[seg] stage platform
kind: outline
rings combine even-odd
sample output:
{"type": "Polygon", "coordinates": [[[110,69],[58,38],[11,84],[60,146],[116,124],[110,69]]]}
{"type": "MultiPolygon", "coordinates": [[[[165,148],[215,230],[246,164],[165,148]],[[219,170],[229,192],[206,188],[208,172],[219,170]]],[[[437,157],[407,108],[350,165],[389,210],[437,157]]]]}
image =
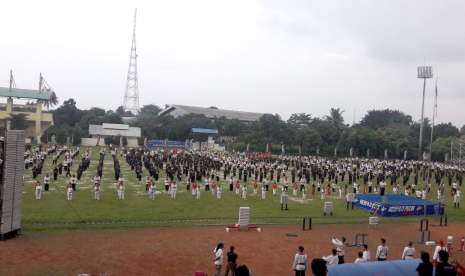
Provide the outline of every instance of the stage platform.
{"type": "MultiPolygon", "coordinates": [[[[355,194],[355,206],[372,213],[387,217],[396,216],[403,216],[424,215],[424,206],[425,202],[423,199],[419,199],[409,196],[397,194],[384,194],[387,198],[387,202],[385,205],[382,201],[382,197],[378,194],[355,194]]],[[[426,210],[426,215],[437,215],[443,213],[443,205],[438,202],[427,201],[426,210]]]]}

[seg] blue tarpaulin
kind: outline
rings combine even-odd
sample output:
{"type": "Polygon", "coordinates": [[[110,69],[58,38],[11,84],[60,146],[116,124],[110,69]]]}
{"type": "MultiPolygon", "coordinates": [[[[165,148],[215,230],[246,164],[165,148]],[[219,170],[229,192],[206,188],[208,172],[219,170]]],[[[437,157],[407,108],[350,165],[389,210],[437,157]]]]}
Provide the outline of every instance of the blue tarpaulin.
{"type": "Polygon", "coordinates": [[[328,265],[328,276],[395,276],[418,276],[416,269],[421,261],[420,259],[413,259],[411,260],[403,260],[387,261],[379,262],[357,263],[359,264],[351,263],[347,263],[340,265],[328,265]]]}
{"type": "Polygon", "coordinates": [[[195,133],[213,134],[219,134],[218,130],[216,129],[210,129],[196,128],[192,128],[192,132],[195,133]]]}

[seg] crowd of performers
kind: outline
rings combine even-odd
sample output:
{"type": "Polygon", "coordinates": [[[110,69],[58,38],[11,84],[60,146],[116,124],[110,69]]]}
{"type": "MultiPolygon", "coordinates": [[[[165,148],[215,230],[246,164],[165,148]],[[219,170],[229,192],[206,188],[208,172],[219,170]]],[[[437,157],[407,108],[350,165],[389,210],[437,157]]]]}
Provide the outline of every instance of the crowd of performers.
{"type": "MultiPolygon", "coordinates": [[[[362,158],[343,158],[337,159],[314,156],[273,156],[256,154],[230,153],[223,151],[174,151],[150,149],[99,147],[100,156],[94,181],[95,200],[100,199],[100,185],[102,177],[105,154],[109,151],[113,160],[115,181],[118,182],[118,198],[124,199],[124,182],[119,158],[125,161],[140,182],[145,181],[146,190],[151,200],[155,197],[156,183],[160,182],[160,171],[164,171],[167,177],[163,179],[164,189],[175,199],[176,191],[185,185],[185,189],[200,199],[201,185],[205,192],[210,192],[220,199],[223,188],[219,181],[229,182],[228,189],[246,199],[247,189],[252,189],[255,195],[260,190],[264,199],[271,187],[274,195],[278,195],[278,189],[288,192],[295,196],[300,192],[305,200],[308,194],[317,194],[323,198],[333,193],[342,197],[350,193],[388,193],[387,186],[392,186],[392,193],[399,193],[424,199],[434,183],[437,187],[438,198],[443,196],[446,186],[451,187],[451,196],[460,195],[460,187],[463,181],[463,169],[442,163],[410,160],[386,160],[362,158]],[[426,184],[420,187],[419,178],[426,184]]],[[[67,189],[69,194],[76,190],[76,181],[80,180],[83,172],[89,167],[92,151],[90,146],[83,154],[81,161],[77,167],[76,173],[72,173],[73,160],[79,155],[79,147],[70,150],[65,146],[61,148],[50,144],[44,149],[40,146],[27,149],[24,155],[26,169],[31,169],[34,180],[42,173],[44,161],[50,156],[55,167],[53,171],[53,180],[64,173],[70,177],[67,189]]],[[[44,178],[45,192],[49,188],[50,178],[47,174],[44,178]]],[[[36,189],[42,189],[38,180],[36,189]]]]}

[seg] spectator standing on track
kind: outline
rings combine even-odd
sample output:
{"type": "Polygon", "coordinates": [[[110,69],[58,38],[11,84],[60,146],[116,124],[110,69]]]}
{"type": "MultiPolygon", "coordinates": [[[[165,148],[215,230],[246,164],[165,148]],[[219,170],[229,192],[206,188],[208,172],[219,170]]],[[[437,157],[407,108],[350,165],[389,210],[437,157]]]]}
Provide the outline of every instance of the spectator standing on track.
{"type": "Polygon", "coordinates": [[[378,261],[385,261],[387,260],[388,252],[388,247],[386,244],[386,240],[383,238],[381,238],[381,240],[382,244],[378,246],[377,252],[376,253],[376,257],[378,261]]]}
{"type": "Polygon", "coordinates": [[[404,249],[401,260],[405,260],[414,259],[415,251],[416,253],[414,246],[413,248],[412,243],[413,242],[409,241],[408,246],[404,248],[404,249]]]}
{"type": "Polygon", "coordinates": [[[456,276],[457,274],[455,269],[454,266],[448,263],[449,255],[448,251],[440,250],[438,253],[442,262],[442,263],[436,266],[436,276],[456,276]]]}
{"type": "Polygon", "coordinates": [[[344,241],[345,243],[346,239],[345,237],[342,237],[342,241],[340,240],[339,240],[333,236],[332,238],[332,242],[336,247],[337,245],[338,259],[338,264],[344,264],[345,246],[344,241]]]}
{"type": "Polygon", "coordinates": [[[223,253],[222,249],[224,245],[224,243],[223,242],[219,242],[217,247],[214,250],[215,257],[214,260],[215,268],[215,272],[214,276],[219,276],[221,275],[221,271],[223,260],[223,253]]]}
{"type": "Polygon", "coordinates": [[[305,276],[305,272],[307,268],[308,263],[307,259],[307,255],[303,253],[304,249],[304,247],[303,246],[299,246],[299,253],[296,254],[294,259],[293,268],[294,271],[296,276],[305,276]]]}
{"type": "Polygon", "coordinates": [[[368,249],[368,245],[366,244],[364,244],[364,248],[363,257],[366,261],[366,262],[370,262],[371,256],[371,254],[369,250],[368,249]]]}
{"type": "Polygon", "coordinates": [[[227,254],[228,262],[226,269],[225,276],[228,276],[230,271],[231,271],[231,275],[235,276],[235,272],[237,265],[236,261],[238,257],[238,254],[234,252],[235,247],[232,245],[230,246],[230,250],[227,254]]]}
{"type": "Polygon", "coordinates": [[[332,255],[326,256],[328,257],[323,257],[322,259],[326,261],[328,264],[329,265],[337,265],[338,263],[338,258],[337,251],[336,249],[332,249],[332,255]]]}
{"type": "Polygon", "coordinates": [[[416,270],[418,272],[418,276],[431,276],[433,273],[433,264],[429,261],[430,257],[429,253],[425,252],[426,251],[421,251],[421,257],[422,263],[419,264],[416,270]]]}
{"type": "Polygon", "coordinates": [[[367,262],[365,258],[363,258],[363,254],[362,252],[358,252],[358,257],[355,261],[354,263],[365,263],[367,262]]]}

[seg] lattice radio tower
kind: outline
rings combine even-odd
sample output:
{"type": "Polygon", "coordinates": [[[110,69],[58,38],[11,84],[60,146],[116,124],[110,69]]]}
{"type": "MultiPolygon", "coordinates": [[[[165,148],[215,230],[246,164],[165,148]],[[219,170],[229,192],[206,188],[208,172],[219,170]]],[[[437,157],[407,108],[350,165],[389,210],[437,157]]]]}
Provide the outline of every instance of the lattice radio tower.
{"type": "Polygon", "coordinates": [[[129,67],[127,75],[127,79],[124,100],[123,107],[125,111],[131,111],[134,115],[138,115],[139,111],[139,98],[138,81],[137,64],[136,41],[136,17],[137,9],[135,9],[134,16],[134,25],[132,45],[130,57],[129,67]]]}

